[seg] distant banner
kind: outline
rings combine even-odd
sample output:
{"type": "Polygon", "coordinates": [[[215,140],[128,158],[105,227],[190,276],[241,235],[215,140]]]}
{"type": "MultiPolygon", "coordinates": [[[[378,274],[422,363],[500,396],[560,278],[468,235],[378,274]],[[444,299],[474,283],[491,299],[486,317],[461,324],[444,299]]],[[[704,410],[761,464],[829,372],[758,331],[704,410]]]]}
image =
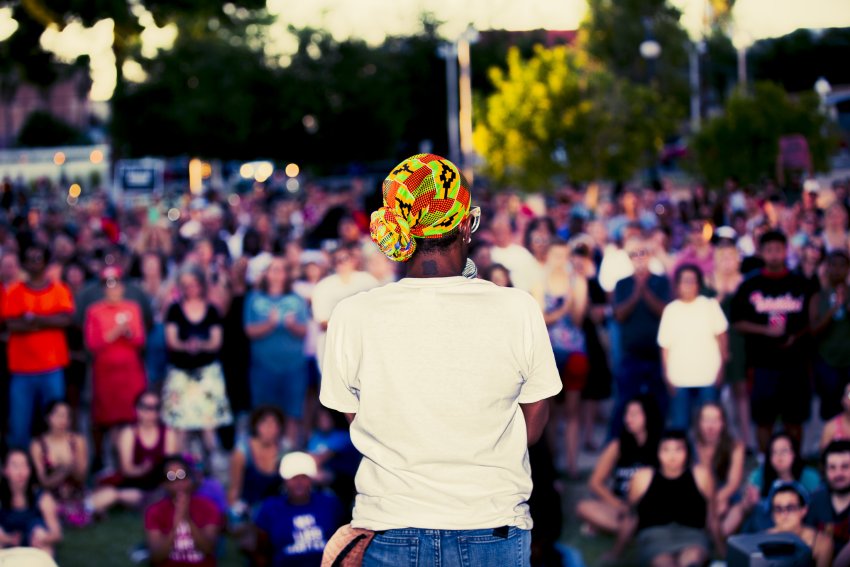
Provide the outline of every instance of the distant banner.
{"type": "Polygon", "coordinates": [[[778,165],[781,171],[791,169],[812,172],[812,160],[811,155],[807,141],[804,136],[798,134],[782,136],[779,141],[779,148],[778,165]]]}

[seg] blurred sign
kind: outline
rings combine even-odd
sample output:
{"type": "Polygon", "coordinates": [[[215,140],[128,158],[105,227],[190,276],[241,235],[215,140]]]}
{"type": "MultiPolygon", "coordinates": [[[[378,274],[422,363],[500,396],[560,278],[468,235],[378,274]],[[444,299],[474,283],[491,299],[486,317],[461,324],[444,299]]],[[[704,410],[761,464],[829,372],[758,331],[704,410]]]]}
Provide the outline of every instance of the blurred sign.
{"type": "Polygon", "coordinates": [[[779,148],[778,165],[781,170],[786,170],[790,169],[808,171],[812,171],[812,160],[811,155],[807,141],[804,136],[797,134],[780,137],[779,148]]]}
{"type": "Polygon", "coordinates": [[[112,196],[118,198],[130,196],[126,194],[146,194],[146,195],[163,192],[165,163],[162,159],[150,158],[119,160],[115,165],[115,169],[112,196]]]}

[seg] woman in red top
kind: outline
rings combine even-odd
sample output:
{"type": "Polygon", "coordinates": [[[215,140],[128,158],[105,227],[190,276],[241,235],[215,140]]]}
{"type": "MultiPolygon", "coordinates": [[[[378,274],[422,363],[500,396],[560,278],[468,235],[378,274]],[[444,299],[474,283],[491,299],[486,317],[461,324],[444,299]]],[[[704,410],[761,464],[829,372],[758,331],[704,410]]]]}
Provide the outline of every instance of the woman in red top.
{"type": "Polygon", "coordinates": [[[145,338],[142,314],[138,304],[124,299],[124,287],[120,279],[120,270],[109,266],[103,272],[105,298],[91,305],[86,312],[84,327],[85,344],[93,355],[93,401],[92,405],[93,437],[95,453],[99,458],[104,432],[115,426],[131,423],[135,420],[135,399],[147,388],[142,355],[145,338]]]}
{"type": "Polygon", "coordinates": [[[132,487],[147,491],[155,490],[161,483],[161,468],[166,455],[175,453],[177,449],[175,432],[163,424],[160,419],[161,404],[159,395],[154,392],[145,392],[138,396],[135,406],[137,414],[136,423],[123,429],[117,438],[117,451],[119,459],[119,473],[118,484],[123,487],[132,487]]]}

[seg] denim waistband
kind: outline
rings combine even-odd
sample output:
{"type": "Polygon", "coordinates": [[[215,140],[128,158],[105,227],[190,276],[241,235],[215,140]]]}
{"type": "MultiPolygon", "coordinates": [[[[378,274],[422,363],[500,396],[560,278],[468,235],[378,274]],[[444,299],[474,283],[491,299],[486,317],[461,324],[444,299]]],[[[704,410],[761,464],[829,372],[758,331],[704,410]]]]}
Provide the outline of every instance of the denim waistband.
{"type": "Polygon", "coordinates": [[[489,536],[507,538],[512,534],[512,530],[518,530],[521,528],[505,525],[495,528],[490,528],[463,530],[430,529],[414,528],[405,528],[377,531],[376,534],[382,535],[405,536],[456,536],[460,535],[467,536],[489,536]]]}

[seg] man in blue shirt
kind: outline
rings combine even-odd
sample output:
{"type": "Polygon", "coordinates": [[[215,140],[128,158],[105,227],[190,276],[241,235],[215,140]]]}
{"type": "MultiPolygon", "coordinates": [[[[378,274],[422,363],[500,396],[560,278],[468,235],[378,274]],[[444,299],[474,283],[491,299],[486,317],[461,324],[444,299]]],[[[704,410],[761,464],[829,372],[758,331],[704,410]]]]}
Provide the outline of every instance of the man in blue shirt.
{"type": "Polygon", "coordinates": [[[657,338],[661,315],[671,296],[669,280],[665,277],[652,274],[649,270],[650,250],[644,237],[631,237],[624,244],[624,249],[634,265],[634,274],[617,282],[614,291],[614,316],[619,324],[622,356],[620,370],[617,374],[617,397],[611,423],[613,436],[618,435],[625,406],[629,400],[639,395],[649,395],[656,400],[664,417],[667,411],[668,394],[662,377],[660,355],[657,338]]]}
{"type": "Polygon", "coordinates": [[[258,566],[287,567],[320,567],[324,546],[341,523],[342,510],[339,501],[332,493],[313,491],[313,480],[317,475],[316,460],[307,453],[294,452],[286,455],[281,462],[280,471],[285,483],[285,493],[265,500],[257,514],[255,521],[258,532],[258,546],[255,561],[258,566]]]}

